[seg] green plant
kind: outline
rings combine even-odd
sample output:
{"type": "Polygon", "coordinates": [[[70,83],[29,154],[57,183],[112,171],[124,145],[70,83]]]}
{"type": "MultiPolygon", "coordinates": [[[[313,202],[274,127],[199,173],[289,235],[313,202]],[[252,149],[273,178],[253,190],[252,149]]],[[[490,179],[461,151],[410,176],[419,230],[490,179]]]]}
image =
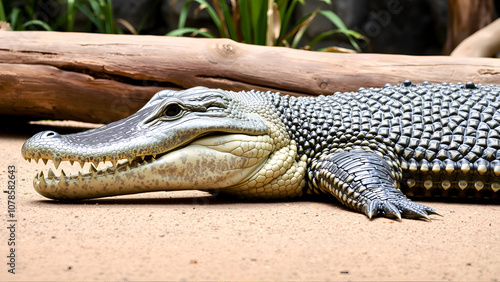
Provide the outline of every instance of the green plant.
{"type": "MultiPolygon", "coordinates": [[[[4,1],[0,0],[0,21],[9,22],[12,29],[17,30],[23,29],[23,27],[26,23],[22,22],[23,13],[30,14],[35,14],[31,8],[29,4],[34,1],[28,1],[26,7],[18,7],[18,6],[10,8],[11,1],[6,1],[6,5],[4,5],[4,1]]],[[[32,23],[26,22],[29,24],[34,24],[32,23]]]]}
{"type": "Polygon", "coordinates": [[[2,1],[0,0],[0,21],[6,22],[7,20],[7,19],[3,5],[2,1]]]}
{"type": "Polygon", "coordinates": [[[37,6],[39,3],[35,0],[18,1],[0,0],[0,21],[9,22],[10,26],[12,30],[21,30],[32,29],[37,26],[45,30],[54,30],[54,26],[57,26],[60,21],[62,20],[58,19],[50,23],[37,19],[37,6]]]}
{"type": "MultiPolygon", "coordinates": [[[[236,41],[259,45],[297,47],[305,32],[315,17],[319,15],[324,17],[334,24],[337,28],[321,33],[310,41],[304,48],[311,49],[319,42],[329,36],[337,33],[344,34],[355,49],[360,52],[360,48],[355,39],[364,39],[362,35],[347,28],[341,19],[334,12],[327,10],[316,10],[304,16],[296,23],[292,23],[292,17],[298,4],[304,4],[305,0],[269,0],[265,1],[243,0],[231,0],[232,8],[230,8],[225,0],[213,0],[213,6],[206,0],[189,0],[184,5],[181,11],[178,23],[178,28],[166,34],[168,36],[182,36],[189,33],[211,38],[217,37],[214,33],[205,28],[185,27],[190,5],[193,1],[199,4],[195,14],[205,9],[216,27],[220,37],[229,38],[236,41]]],[[[331,0],[319,0],[329,4],[331,0]]]]}
{"type": "Polygon", "coordinates": [[[74,19],[75,8],[83,13],[86,17],[96,27],[98,32],[103,33],[107,33],[111,34],[118,33],[122,32],[116,28],[116,26],[113,14],[112,1],[110,0],[90,0],[82,1],[68,0],[68,31],[73,31],[72,27],[74,19]]]}
{"type": "Polygon", "coordinates": [[[36,18],[36,12],[40,5],[44,5],[42,2],[34,0],[24,1],[23,5],[15,4],[16,1],[0,0],[0,21],[4,21],[9,22],[12,30],[22,30],[31,29],[38,27],[50,31],[55,30],[74,31],[74,24],[77,12],[82,13],[90,22],[89,30],[95,30],[101,33],[124,33],[116,24],[119,23],[132,33],[137,34],[136,30],[129,23],[122,19],[115,19],[113,13],[112,0],[57,0],[55,3],[61,7],[66,6],[66,11],[55,19],[51,19],[47,23],[36,18]]]}

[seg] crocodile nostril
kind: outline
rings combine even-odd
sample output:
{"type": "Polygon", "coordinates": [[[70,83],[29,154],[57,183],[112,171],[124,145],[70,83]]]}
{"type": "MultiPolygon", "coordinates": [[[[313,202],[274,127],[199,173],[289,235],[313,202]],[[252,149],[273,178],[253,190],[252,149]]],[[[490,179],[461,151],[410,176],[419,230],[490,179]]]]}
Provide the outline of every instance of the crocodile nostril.
{"type": "Polygon", "coordinates": [[[56,132],[54,131],[47,131],[42,134],[42,138],[53,138],[61,136],[56,132]]]}

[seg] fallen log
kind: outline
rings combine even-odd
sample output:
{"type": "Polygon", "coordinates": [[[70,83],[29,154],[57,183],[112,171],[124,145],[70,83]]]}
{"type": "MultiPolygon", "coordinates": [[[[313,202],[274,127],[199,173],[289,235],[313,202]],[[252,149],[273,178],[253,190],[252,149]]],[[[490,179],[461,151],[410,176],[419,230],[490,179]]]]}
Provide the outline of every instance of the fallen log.
{"type": "Polygon", "coordinates": [[[424,81],[437,82],[451,82],[500,83],[500,60],[484,58],[463,58],[369,54],[343,54],[315,52],[277,47],[268,47],[242,44],[226,39],[203,39],[170,37],[46,32],[22,32],[0,31],[0,114],[30,117],[38,119],[69,119],[91,122],[105,123],[125,117],[136,111],[156,92],[162,89],[183,89],[200,85],[231,90],[271,90],[293,95],[325,95],[339,91],[354,91],[361,87],[380,87],[387,83],[396,84],[408,79],[416,83],[424,81]]]}

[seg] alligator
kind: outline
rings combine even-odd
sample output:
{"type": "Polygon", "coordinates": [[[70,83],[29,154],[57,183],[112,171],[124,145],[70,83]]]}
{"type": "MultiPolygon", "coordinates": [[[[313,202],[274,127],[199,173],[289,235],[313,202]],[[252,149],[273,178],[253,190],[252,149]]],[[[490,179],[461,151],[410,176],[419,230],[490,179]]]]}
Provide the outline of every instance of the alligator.
{"type": "Polygon", "coordinates": [[[127,118],[91,130],[65,135],[52,131],[40,132],[26,141],[22,148],[22,155],[27,161],[52,160],[56,171],[62,161],[79,162],[83,169],[68,175],[63,169],[58,177],[51,168],[36,175],[33,182],[35,190],[50,199],[71,200],[148,192],[195,189],[227,194],[246,199],[263,200],[290,199],[309,194],[318,194],[337,199],[346,206],[369,217],[382,216],[401,220],[402,217],[429,220],[431,215],[441,215],[436,210],[411,200],[407,196],[498,199],[500,187],[500,86],[469,83],[415,84],[408,80],[396,86],[388,84],[380,88],[360,88],[357,92],[337,93],[328,96],[298,97],[269,92],[249,91],[237,92],[198,87],[180,91],[164,90],[157,93],[139,110],[127,118]],[[88,171],[83,170],[84,163],[91,163],[88,171]]]}

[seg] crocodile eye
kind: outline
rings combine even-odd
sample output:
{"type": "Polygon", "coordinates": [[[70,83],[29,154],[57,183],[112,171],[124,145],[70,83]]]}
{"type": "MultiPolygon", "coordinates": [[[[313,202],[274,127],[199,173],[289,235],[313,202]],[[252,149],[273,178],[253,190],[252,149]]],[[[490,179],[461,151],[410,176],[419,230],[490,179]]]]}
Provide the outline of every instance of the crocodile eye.
{"type": "Polygon", "coordinates": [[[164,111],[164,115],[168,117],[174,117],[178,115],[182,112],[182,108],[177,104],[171,104],[167,106],[164,111]]]}

